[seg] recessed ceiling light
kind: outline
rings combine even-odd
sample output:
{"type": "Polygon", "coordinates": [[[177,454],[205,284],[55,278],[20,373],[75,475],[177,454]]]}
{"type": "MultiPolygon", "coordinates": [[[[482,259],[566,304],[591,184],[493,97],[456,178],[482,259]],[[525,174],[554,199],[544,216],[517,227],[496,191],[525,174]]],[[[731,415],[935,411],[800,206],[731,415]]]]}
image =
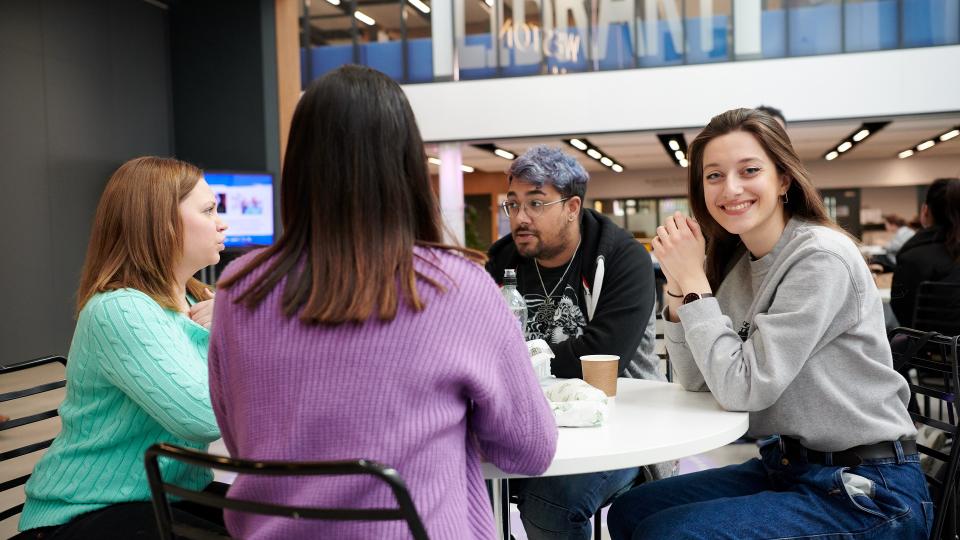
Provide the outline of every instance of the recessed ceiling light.
{"type": "Polygon", "coordinates": [[[840,157],[859,144],[865,144],[866,139],[872,136],[890,124],[890,121],[878,121],[874,122],[864,122],[851,134],[846,137],[835,147],[827,151],[823,156],[825,160],[831,161],[840,157]]]}
{"type": "Polygon", "coordinates": [[[898,157],[901,159],[907,158],[913,155],[914,155],[914,150],[910,149],[898,153],[898,157]]]}
{"type": "Polygon", "coordinates": [[[340,4],[340,0],[327,0],[327,2],[335,6],[339,6],[340,4]]]}
{"type": "Polygon", "coordinates": [[[944,142],[954,138],[960,135],[960,129],[954,129],[944,134],[939,137],[941,142],[944,142]]]}
{"type": "Polygon", "coordinates": [[[613,165],[613,162],[609,157],[603,156],[600,161],[604,165],[609,167],[613,165]]]}
{"type": "Polygon", "coordinates": [[[614,163],[611,168],[614,172],[619,173],[623,171],[623,167],[621,165],[614,163]]]}
{"type": "Polygon", "coordinates": [[[683,133],[658,133],[656,136],[671,160],[678,166],[686,166],[681,163],[686,161],[687,144],[683,133]]]}
{"type": "Polygon", "coordinates": [[[409,3],[424,14],[429,14],[431,10],[430,7],[420,0],[408,0],[409,3]]]}
{"type": "Polygon", "coordinates": [[[494,1],[492,0],[483,0],[486,5],[491,8],[495,7],[494,6],[494,1]]]}
{"type": "Polygon", "coordinates": [[[595,159],[599,159],[603,156],[600,152],[593,148],[589,148],[586,152],[589,156],[595,159]]]}
{"type": "Polygon", "coordinates": [[[931,148],[937,143],[933,140],[928,140],[922,143],[921,143],[917,146],[917,150],[922,151],[931,148]]]}
{"type": "Polygon", "coordinates": [[[585,150],[587,149],[587,145],[585,143],[578,139],[570,139],[569,141],[571,145],[575,147],[580,150],[585,150]]]}
{"type": "Polygon", "coordinates": [[[464,172],[468,173],[472,173],[475,171],[474,167],[469,166],[465,165],[461,165],[461,170],[464,172]]]}
{"type": "Polygon", "coordinates": [[[430,157],[428,159],[428,163],[439,166],[442,162],[438,158],[430,157]]]}
{"type": "Polygon", "coordinates": [[[364,13],[358,10],[354,12],[354,17],[358,20],[370,26],[374,26],[376,23],[375,19],[364,13]]]}
{"type": "Polygon", "coordinates": [[[679,162],[680,166],[684,168],[688,167],[688,163],[689,164],[687,159],[680,159],[679,162]]]}
{"type": "Polygon", "coordinates": [[[500,157],[505,159],[512,160],[516,157],[514,154],[508,151],[504,150],[500,148],[496,148],[493,153],[500,157]]]}

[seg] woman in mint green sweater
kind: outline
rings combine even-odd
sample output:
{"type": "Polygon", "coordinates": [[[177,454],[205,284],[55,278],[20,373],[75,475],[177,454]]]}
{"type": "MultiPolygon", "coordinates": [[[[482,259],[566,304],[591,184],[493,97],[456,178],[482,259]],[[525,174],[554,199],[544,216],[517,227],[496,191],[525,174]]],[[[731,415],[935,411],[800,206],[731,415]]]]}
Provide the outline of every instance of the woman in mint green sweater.
{"type": "MultiPolygon", "coordinates": [[[[143,460],[144,451],[154,443],[165,441],[203,450],[220,436],[209,397],[206,361],[214,295],[192,276],[203,267],[218,262],[227,225],[217,216],[215,196],[195,166],[169,158],[141,157],[125,163],[112,175],[99,202],[78,292],[78,320],[68,357],[66,397],[60,408],[62,431],[36,466],[26,486],[27,500],[18,526],[24,538],[128,538],[157,536],[143,460]]],[[[185,487],[202,490],[212,482],[210,471],[161,461],[163,478],[185,487]]],[[[201,515],[184,505],[177,519],[213,529],[223,516],[201,515]]]]}

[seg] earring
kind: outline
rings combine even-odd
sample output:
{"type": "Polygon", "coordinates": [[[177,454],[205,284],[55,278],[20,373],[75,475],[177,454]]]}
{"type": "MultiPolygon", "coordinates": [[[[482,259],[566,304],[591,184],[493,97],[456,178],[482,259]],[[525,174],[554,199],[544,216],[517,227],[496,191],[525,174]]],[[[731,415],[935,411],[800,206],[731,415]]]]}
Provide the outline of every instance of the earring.
{"type": "Polygon", "coordinates": [[[789,192],[784,192],[783,194],[783,198],[782,200],[783,204],[787,204],[789,202],[788,193],[789,192]]]}
{"type": "Polygon", "coordinates": [[[575,218],[576,217],[572,215],[568,217],[568,221],[570,222],[573,222],[575,218]]]}

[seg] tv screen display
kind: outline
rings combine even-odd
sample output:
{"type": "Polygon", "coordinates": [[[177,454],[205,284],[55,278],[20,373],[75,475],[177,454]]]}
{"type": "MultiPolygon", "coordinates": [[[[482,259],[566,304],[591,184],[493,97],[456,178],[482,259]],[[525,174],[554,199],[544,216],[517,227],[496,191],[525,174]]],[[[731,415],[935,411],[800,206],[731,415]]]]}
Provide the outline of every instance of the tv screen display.
{"type": "Polygon", "coordinates": [[[271,244],[274,240],[273,191],[273,177],[270,173],[209,171],[204,171],[204,177],[214,192],[217,202],[217,213],[228,225],[225,247],[245,247],[271,244]]]}

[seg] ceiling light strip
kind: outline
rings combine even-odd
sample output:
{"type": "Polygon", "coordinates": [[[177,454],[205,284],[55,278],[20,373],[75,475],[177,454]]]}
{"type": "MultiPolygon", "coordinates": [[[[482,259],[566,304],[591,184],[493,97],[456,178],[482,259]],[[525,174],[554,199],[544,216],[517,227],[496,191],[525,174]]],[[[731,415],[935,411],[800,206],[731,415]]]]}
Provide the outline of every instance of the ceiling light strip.
{"type": "Polygon", "coordinates": [[[564,139],[565,142],[591,158],[598,161],[603,165],[618,173],[623,172],[624,166],[618,162],[613,158],[602,151],[596,146],[592,144],[585,138],[576,138],[564,139]]]}
{"type": "Polygon", "coordinates": [[[855,147],[874,135],[880,130],[891,123],[888,121],[880,121],[876,122],[866,122],[828,151],[823,156],[823,160],[832,161],[841,156],[846,154],[855,147]]]}
{"type": "Polygon", "coordinates": [[[960,135],[960,126],[957,126],[932,138],[925,140],[910,148],[904,150],[898,153],[898,158],[905,159],[915,155],[921,152],[929,149],[939,144],[944,143],[953,139],[960,135]]]}

